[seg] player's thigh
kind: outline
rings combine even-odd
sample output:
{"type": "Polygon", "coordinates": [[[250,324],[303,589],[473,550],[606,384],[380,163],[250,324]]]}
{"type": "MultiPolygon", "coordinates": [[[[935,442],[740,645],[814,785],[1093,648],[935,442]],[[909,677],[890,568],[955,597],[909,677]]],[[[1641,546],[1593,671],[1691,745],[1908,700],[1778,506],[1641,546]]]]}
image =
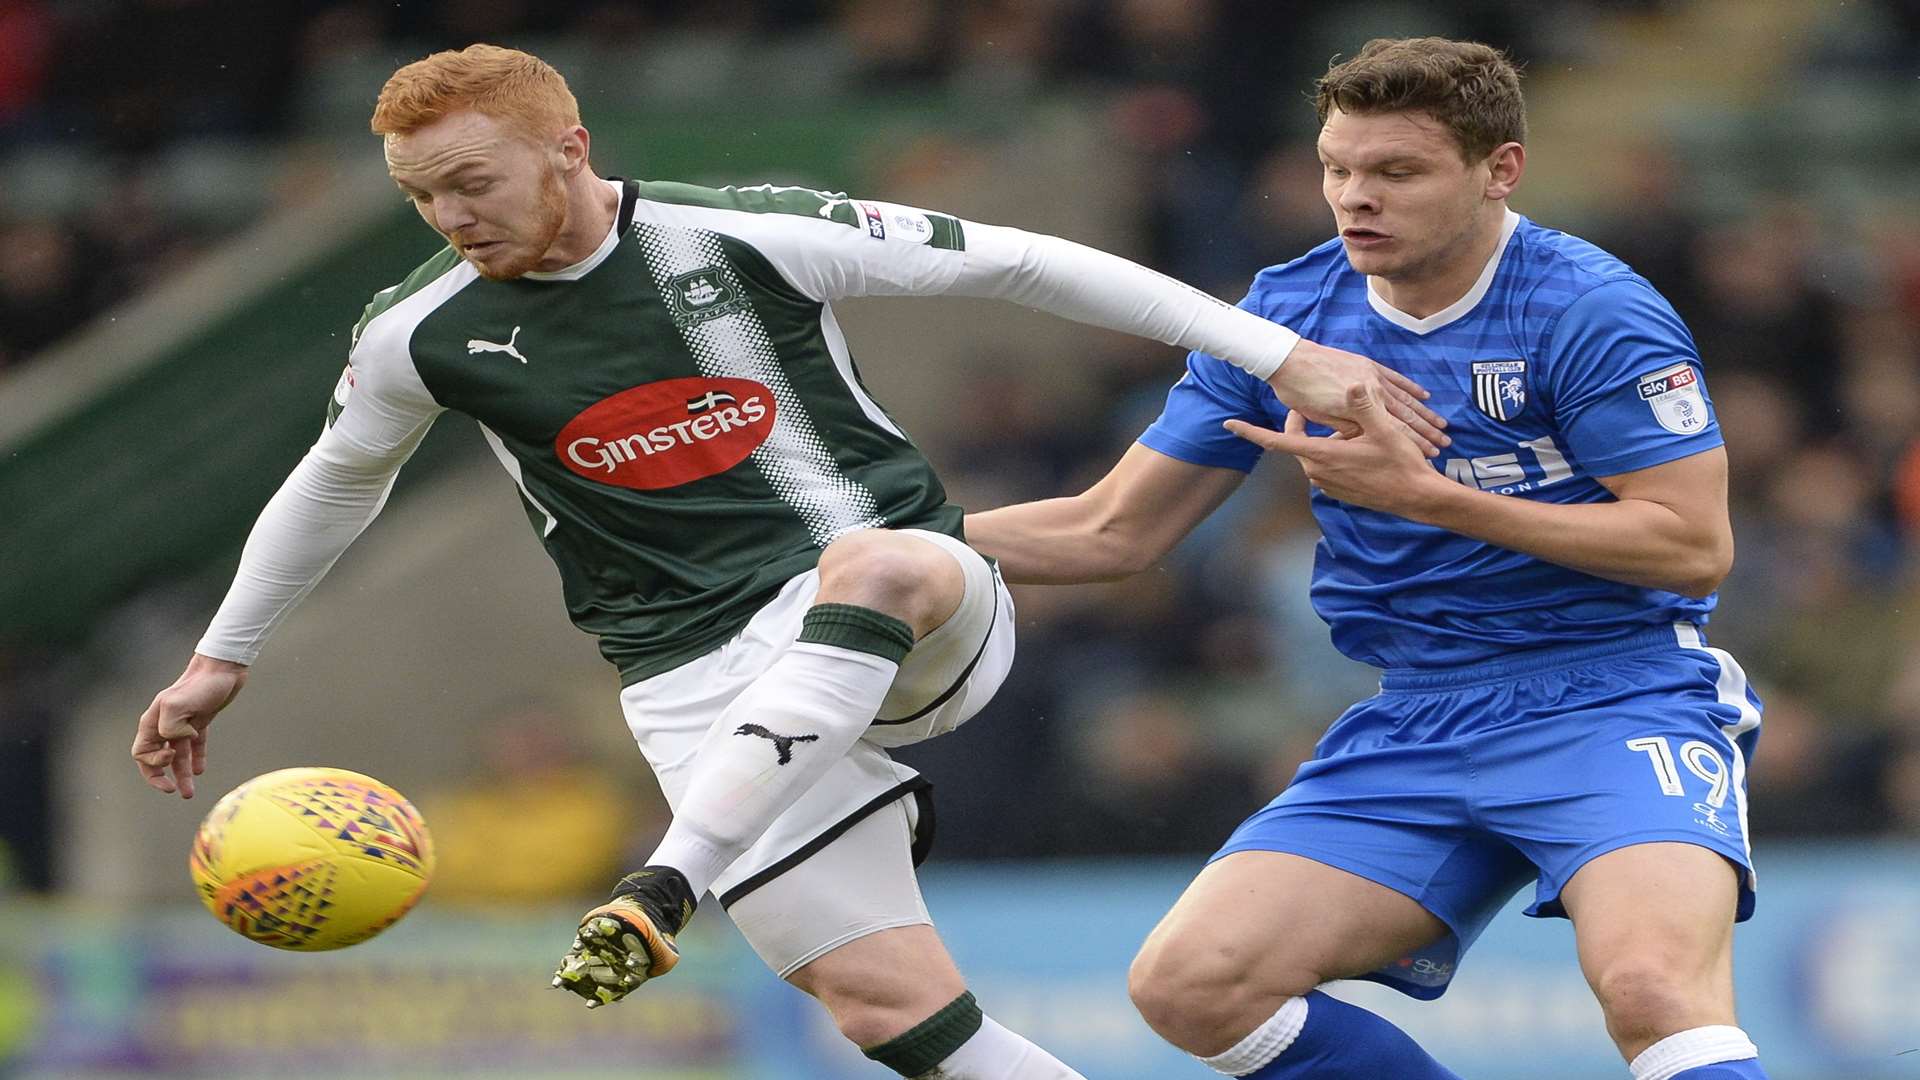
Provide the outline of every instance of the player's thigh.
{"type": "Polygon", "coordinates": [[[958,570],[963,587],[950,616],[917,642],[902,663],[894,682],[865,738],[875,745],[892,747],[918,742],[951,731],[980,710],[1002,684],[1012,664],[1015,642],[1012,598],[993,565],[965,543],[943,534],[919,530],[901,530],[899,535],[936,552],[958,570]]]}
{"type": "MultiPolygon", "coordinates": [[[[1510,845],[1483,832],[1469,808],[1474,779],[1449,731],[1457,727],[1458,703],[1382,693],[1352,707],[1332,726],[1283,792],[1237,827],[1198,882],[1201,900],[1222,894],[1227,901],[1203,908],[1228,910],[1236,892],[1259,898],[1235,918],[1182,920],[1170,927],[1196,934],[1237,935],[1260,944],[1261,979],[1291,988],[1359,974],[1423,999],[1440,996],[1475,939],[1508,898],[1534,875],[1533,867],[1510,845]],[[1267,856],[1257,861],[1237,859],[1242,853],[1267,856]]],[[[1234,944],[1238,962],[1252,963],[1234,944]]]]}
{"type": "Polygon", "coordinates": [[[912,857],[911,797],[889,802],[859,820],[829,843],[743,894],[725,896],[728,913],[752,948],[775,974],[786,979],[836,950],[869,935],[899,927],[929,925],[931,921],[919,889],[912,857]]]}
{"type": "Polygon", "coordinates": [[[1592,859],[1573,875],[1562,893],[1562,901],[1574,926],[1580,964],[1615,1027],[1642,1028],[1646,1040],[1696,1026],[1733,1023],[1732,941],[1742,871],[1722,853],[1705,846],[1681,842],[1657,842],[1622,847],[1592,859]]]}
{"type": "MultiPolygon", "coordinates": [[[[1582,666],[1533,674],[1495,687],[1488,711],[1505,722],[1468,738],[1466,750],[1480,779],[1474,810],[1487,829],[1510,843],[1540,869],[1531,915],[1556,916],[1565,913],[1565,893],[1573,878],[1600,857],[1631,846],[1673,843],[1715,852],[1739,868],[1735,914],[1745,919],[1754,908],[1745,765],[1753,750],[1761,717],[1736,664],[1701,649],[1661,646],[1582,666]]],[[[1718,874],[1720,864],[1704,855],[1696,861],[1718,874]]]]}
{"type": "Polygon", "coordinates": [[[1148,938],[1134,967],[1133,979],[1137,985],[1166,980],[1185,992],[1245,988],[1280,997],[1302,995],[1323,982],[1366,974],[1419,951],[1449,934],[1447,925],[1410,896],[1366,878],[1299,855],[1274,851],[1237,851],[1206,866],[1148,938]]]}

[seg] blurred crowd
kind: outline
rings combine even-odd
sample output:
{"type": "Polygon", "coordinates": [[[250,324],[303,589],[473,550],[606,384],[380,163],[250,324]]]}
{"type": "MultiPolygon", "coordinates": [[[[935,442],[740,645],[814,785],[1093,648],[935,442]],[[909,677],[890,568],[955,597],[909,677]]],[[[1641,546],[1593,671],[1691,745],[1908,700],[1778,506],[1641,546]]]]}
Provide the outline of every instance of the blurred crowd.
{"type": "MultiPolygon", "coordinates": [[[[1293,0],[714,0],[701,3],[496,0],[278,5],[238,0],[0,0],[0,336],[0,369],[20,363],[272,208],[299,199],[326,160],[312,140],[364,115],[367,80],[436,47],[474,40],[574,42],[641,57],[681,48],[742,64],[773,41],[830,92],[854,96],[908,88],[966,98],[1090,91],[1146,184],[1139,258],[1232,299],[1258,269],[1320,243],[1330,232],[1311,149],[1312,115],[1298,94],[1331,53],[1356,47],[1350,7],[1293,0]]],[[[1785,180],[1734,206],[1712,203],[1685,146],[1652,132],[1627,184],[1584,220],[1550,220],[1621,254],[1669,297],[1694,330],[1729,447],[1738,558],[1708,633],[1743,662],[1768,703],[1762,744],[1750,775],[1755,836],[1920,834],[1920,215],[1894,197],[1846,202],[1785,180]]],[[[1203,853],[1281,786],[1343,706],[1371,692],[1376,674],[1333,653],[1304,593],[1316,534],[1292,463],[1272,460],[1166,564],[1121,586],[1019,590],[1021,657],[1000,697],[960,735],[903,752],[940,790],[943,854],[967,857],[1203,853]]],[[[1116,344],[1100,369],[1107,406],[1065,431],[1036,376],[997,370],[934,454],[957,501],[973,508],[1070,492],[1094,481],[1156,414],[1169,377],[1164,353],[1116,344]]],[[[1471,1],[1419,29],[1494,41],[1535,67],[1578,58],[1587,21],[1623,13],[1653,21],[1687,7],[1685,0],[1471,1]]],[[[1784,87],[1834,71],[1908,81],[1920,72],[1920,2],[1865,4],[1871,31],[1816,36],[1777,77],[1784,87]]],[[[518,787],[516,808],[452,791],[459,820],[490,837],[537,813],[538,793],[518,787]]],[[[558,745],[545,751],[560,769],[591,767],[558,745]]],[[[590,807],[556,808],[588,822],[590,807]]]]}
{"type": "MultiPolygon", "coordinates": [[[[795,96],[937,92],[965,98],[1005,99],[1084,83],[1114,91],[1121,131],[1166,159],[1157,217],[1172,231],[1184,207],[1225,196],[1298,103],[1273,88],[1266,72],[1311,70],[1338,38],[1313,32],[1331,21],[1320,4],[1297,0],[825,0],[343,0],[306,4],[262,4],[248,0],[0,0],[0,247],[0,369],[15,365],[272,209],[309,196],[334,163],[328,140],[364,138],[372,88],[396,66],[448,45],[487,40],[520,44],[559,57],[590,51],[591,65],[571,65],[578,89],[584,67],[610,74],[608,94],[672,101],[702,90],[773,97],[768,79],[786,77],[795,96]]],[[[1453,31],[1508,42],[1528,56],[1550,55],[1549,42],[1527,33],[1543,23],[1502,0],[1458,2],[1453,31]]]]}

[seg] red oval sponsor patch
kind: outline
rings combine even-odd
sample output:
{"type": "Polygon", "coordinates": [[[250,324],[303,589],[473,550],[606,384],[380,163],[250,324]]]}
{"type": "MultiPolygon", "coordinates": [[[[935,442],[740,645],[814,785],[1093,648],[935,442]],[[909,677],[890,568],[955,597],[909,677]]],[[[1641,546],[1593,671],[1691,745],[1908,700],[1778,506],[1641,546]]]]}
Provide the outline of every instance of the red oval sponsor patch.
{"type": "Polygon", "coordinates": [[[723,472],[744,460],[769,437],[776,411],[773,393],[764,385],[750,379],[693,377],[655,382],[616,393],[581,412],[564,426],[555,442],[555,453],[565,466],[578,475],[604,483],[639,490],[665,489],[723,472]]]}

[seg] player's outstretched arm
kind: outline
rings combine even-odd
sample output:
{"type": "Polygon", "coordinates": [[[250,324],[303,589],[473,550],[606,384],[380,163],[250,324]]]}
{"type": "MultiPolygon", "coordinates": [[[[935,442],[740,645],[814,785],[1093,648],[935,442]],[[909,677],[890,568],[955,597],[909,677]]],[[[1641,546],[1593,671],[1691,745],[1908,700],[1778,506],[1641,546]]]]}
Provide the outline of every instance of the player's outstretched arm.
{"type": "Polygon", "coordinates": [[[953,294],[1002,300],[1091,325],[1127,333],[1217,357],[1271,384],[1282,402],[1338,429],[1351,430],[1347,391],[1359,387],[1372,390],[1430,457],[1449,444],[1445,421],[1424,404],[1427,394],[1415,382],[1363,357],[1303,340],[1292,330],[1127,259],[1059,237],[971,221],[911,208],[813,193],[822,201],[816,214],[748,217],[761,251],[802,295],[819,302],[861,296],[953,294]]]}
{"type": "Polygon", "coordinates": [[[1080,495],[1018,504],[967,515],[964,530],[968,544],[997,560],[1005,580],[1018,584],[1068,584],[1119,580],[1156,563],[1235,490],[1246,474],[1235,469],[1203,466],[1180,461],[1136,443],[1105,477],[1080,495]]]}
{"type": "Polygon", "coordinates": [[[1294,331],[1118,256],[1060,238],[1003,227],[967,223],[967,262],[949,291],[1008,300],[1082,322],[1134,334],[1215,356],[1268,382],[1282,402],[1317,421],[1349,433],[1357,432],[1348,406],[1354,391],[1365,390],[1379,399],[1403,436],[1411,438],[1430,457],[1451,443],[1443,431],[1447,422],[1424,403],[1428,395],[1417,383],[1362,356],[1301,339],[1294,331]]]}
{"type": "Polygon", "coordinates": [[[194,778],[205,771],[207,730],[215,715],[235,698],[246,681],[247,666],[195,653],[182,675],[169,687],[159,692],[140,718],[131,753],[146,783],[155,790],[191,799],[194,793],[194,778]]]}

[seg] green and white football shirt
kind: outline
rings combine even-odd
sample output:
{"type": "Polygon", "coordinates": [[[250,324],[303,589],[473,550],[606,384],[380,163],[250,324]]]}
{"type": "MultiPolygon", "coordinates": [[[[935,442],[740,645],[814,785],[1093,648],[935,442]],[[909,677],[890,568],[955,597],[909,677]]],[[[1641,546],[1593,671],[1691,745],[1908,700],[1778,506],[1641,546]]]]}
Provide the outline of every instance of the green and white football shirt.
{"type": "Polygon", "coordinates": [[[447,249],[369,307],[355,334],[349,394],[336,425],[376,394],[423,421],[444,407],[472,416],[518,485],[527,511],[560,573],[569,614],[631,682],[698,656],[728,638],[790,578],[811,568],[826,545],[849,530],[878,527],[923,527],[958,536],[961,520],[924,457],[861,385],[819,279],[849,273],[886,275],[909,283],[943,276],[942,260],[956,259],[965,239],[955,219],[847,201],[800,189],[721,190],[626,182],[615,227],[592,257],[563,271],[490,282],[447,249]],[[891,214],[905,241],[873,243],[888,223],[867,214],[891,214]]]}
{"type": "Polygon", "coordinates": [[[599,249],[575,266],[501,282],[485,280],[449,247],[376,298],[355,329],[348,367],[335,391],[326,431],[260,516],[229,594],[198,650],[209,656],[251,664],[269,633],[377,513],[395,474],[437,415],[450,408],[473,417],[519,488],[530,519],[560,571],[569,612],[631,684],[716,648],[838,535],[869,527],[915,527],[959,536],[961,520],[924,457],[862,386],[828,301],[847,296],[942,294],[995,297],[1273,370],[1298,339],[1289,331],[1122,259],[1060,239],[796,187],[713,188],[611,180],[621,191],[619,215],[599,249]]]}

